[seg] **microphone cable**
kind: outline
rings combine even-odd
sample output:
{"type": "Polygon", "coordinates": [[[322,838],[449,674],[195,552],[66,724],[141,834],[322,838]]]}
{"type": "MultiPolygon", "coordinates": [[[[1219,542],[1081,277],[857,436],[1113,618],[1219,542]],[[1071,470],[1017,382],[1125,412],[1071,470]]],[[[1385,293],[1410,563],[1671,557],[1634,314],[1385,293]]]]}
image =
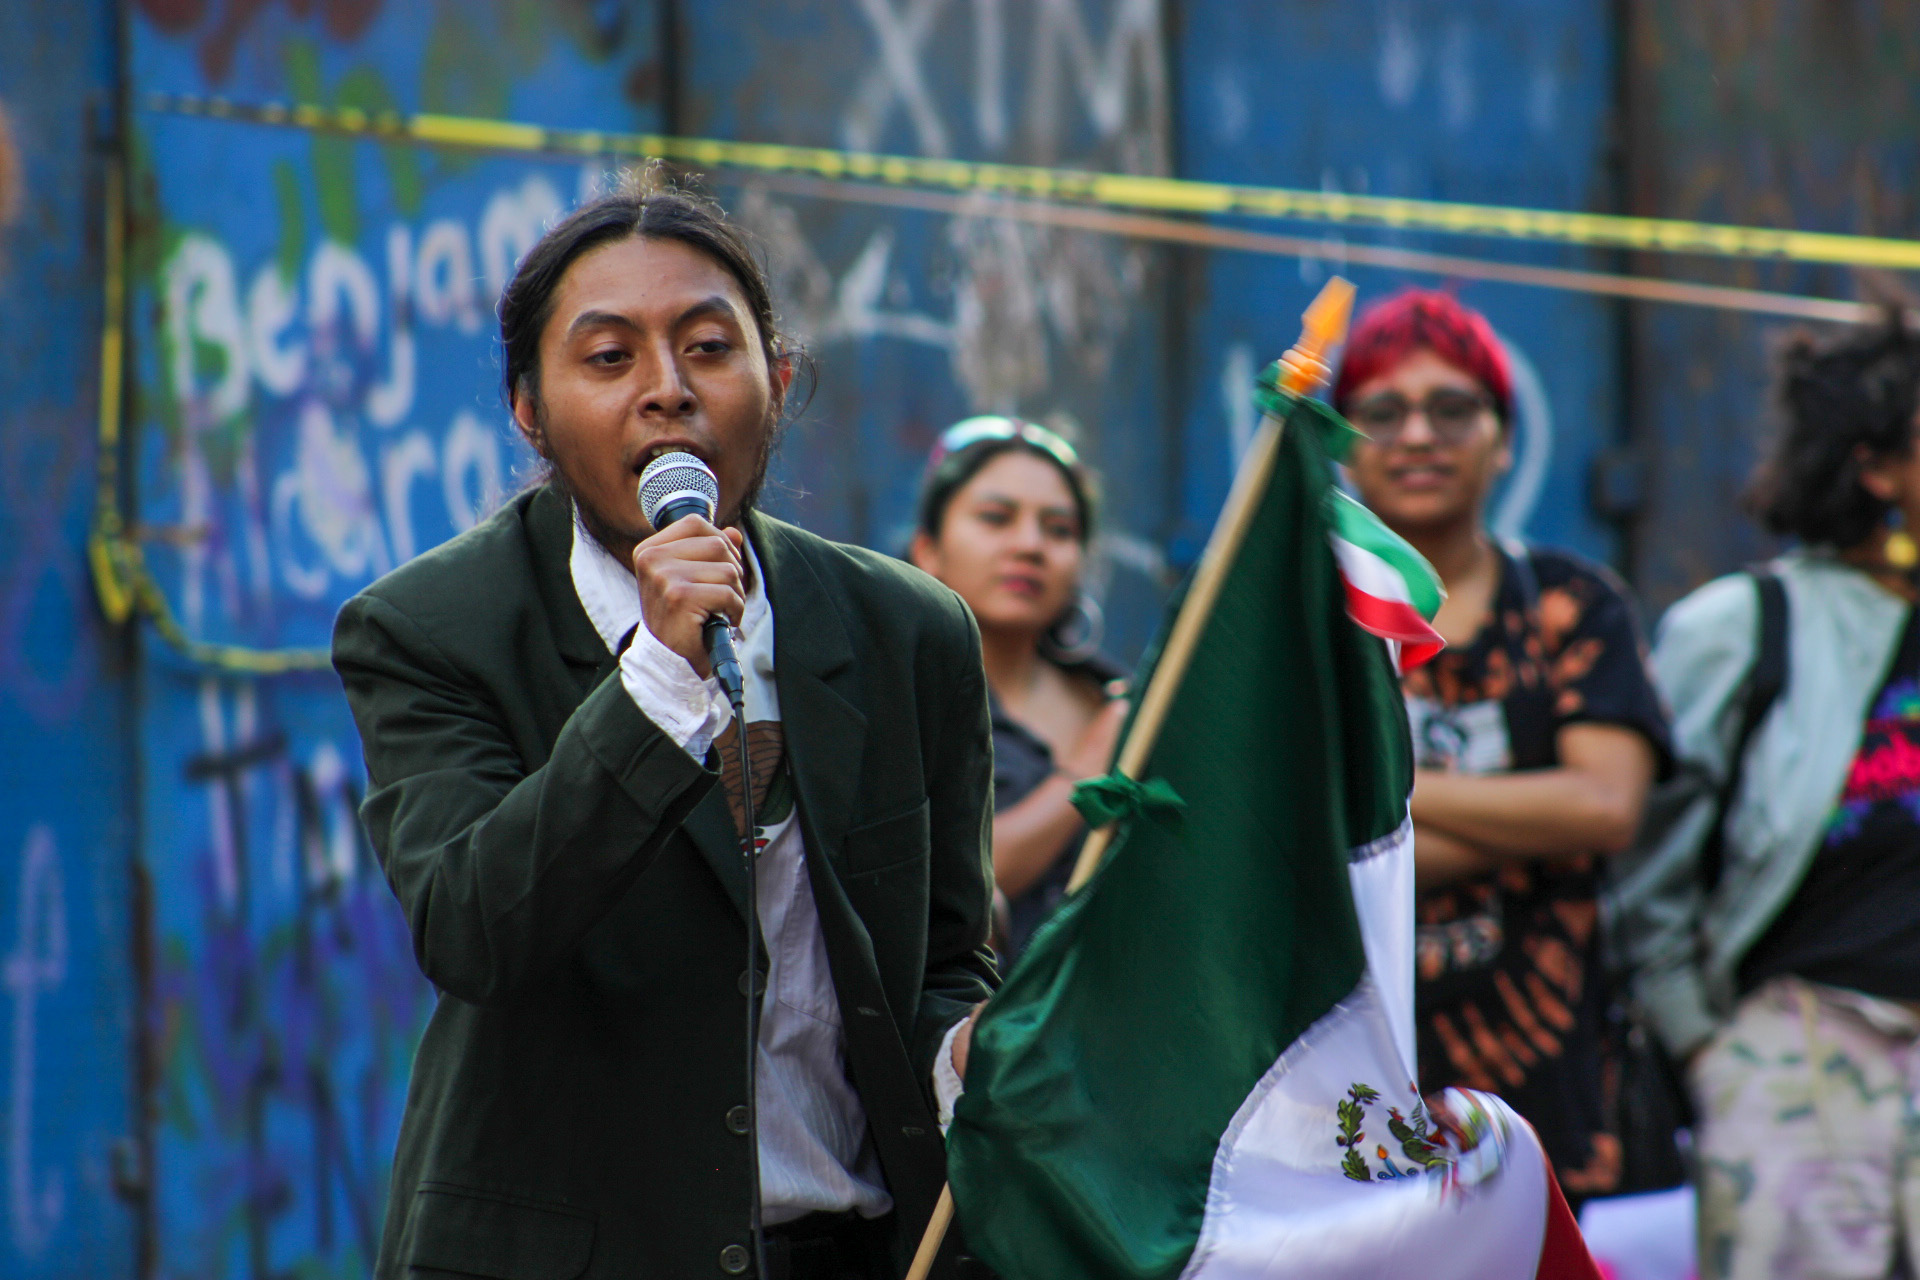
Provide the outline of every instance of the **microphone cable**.
{"type": "Polygon", "coordinates": [[[746,1008],[746,1062],[745,1135],[749,1149],[749,1237],[756,1280],[767,1279],[757,1112],[757,1055],[762,1001],[767,989],[759,968],[759,933],[757,879],[758,829],[742,682],[724,681],[723,685],[731,705],[736,729],[736,747],[740,766],[745,826],[742,849],[745,870],[746,966],[744,973],[746,1008]]]}

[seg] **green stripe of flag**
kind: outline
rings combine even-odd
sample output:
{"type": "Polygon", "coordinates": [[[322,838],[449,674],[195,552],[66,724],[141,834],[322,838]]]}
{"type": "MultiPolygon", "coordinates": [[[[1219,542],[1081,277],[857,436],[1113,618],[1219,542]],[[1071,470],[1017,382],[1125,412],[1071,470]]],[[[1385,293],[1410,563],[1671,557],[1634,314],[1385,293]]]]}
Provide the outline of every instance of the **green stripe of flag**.
{"type": "Polygon", "coordinates": [[[1430,564],[1406,542],[1385,525],[1367,507],[1335,488],[1331,493],[1330,509],[1336,535],[1384,561],[1404,584],[1412,607],[1430,622],[1444,601],[1443,588],[1430,564]]]}

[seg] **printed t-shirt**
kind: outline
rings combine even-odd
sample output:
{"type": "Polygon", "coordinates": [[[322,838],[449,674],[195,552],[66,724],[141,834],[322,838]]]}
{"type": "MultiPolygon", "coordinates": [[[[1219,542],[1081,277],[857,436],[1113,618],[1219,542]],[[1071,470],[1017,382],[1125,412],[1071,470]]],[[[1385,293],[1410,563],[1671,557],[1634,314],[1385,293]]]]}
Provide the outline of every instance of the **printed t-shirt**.
{"type": "Polygon", "coordinates": [[[1859,746],[1819,848],[1794,895],[1742,961],[1739,974],[1743,994],[1772,977],[1786,974],[1887,999],[1920,1000],[1920,624],[1910,617],[1881,688],[1872,701],[1859,746]]]}
{"type": "MultiPolygon", "coordinates": [[[[1575,1198],[1606,1194],[1618,1184],[1623,1151],[1607,1126],[1602,1072],[1605,1001],[1598,954],[1597,858],[1555,859],[1554,863],[1506,858],[1497,872],[1425,892],[1418,899],[1416,951],[1418,1046],[1423,1093],[1458,1085],[1496,1092],[1537,1129],[1566,1192],[1575,1198]]],[[[1556,766],[1558,729],[1578,723],[1614,724],[1642,733],[1665,759],[1667,723],[1646,666],[1642,637],[1624,589],[1610,572],[1569,553],[1536,548],[1520,559],[1507,554],[1490,616],[1468,644],[1447,650],[1403,679],[1418,768],[1485,775],[1556,766]]]]}

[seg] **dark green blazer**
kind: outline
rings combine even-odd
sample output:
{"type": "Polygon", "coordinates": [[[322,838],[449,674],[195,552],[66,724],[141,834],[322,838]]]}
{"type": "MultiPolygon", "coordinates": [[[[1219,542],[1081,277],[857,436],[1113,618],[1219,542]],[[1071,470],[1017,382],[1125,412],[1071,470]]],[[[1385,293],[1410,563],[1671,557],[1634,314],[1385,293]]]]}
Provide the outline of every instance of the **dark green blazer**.
{"type": "MultiPolygon", "coordinates": [[[[744,868],[716,771],[690,757],[637,710],[571,584],[571,507],[551,487],[520,495],[487,522],[386,576],[344,605],[332,653],[360,731],[371,784],[361,815],[408,921],[417,959],[440,996],[415,1060],[393,1173],[378,1276],[473,1275],[513,1280],[722,1276],[726,1246],[745,1243],[749,1150],[728,1116],[745,1098],[744,868]]],[[[757,515],[748,524],[775,614],[777,682],[807,861],[845,1027],[847,1059],[893,1199],[902,1269],[944,1181],[944,1151],[933,1108],[931,1068],[941,1038],[996,981],[989,950],[991,745],[977,629],[956,595],[900,563],[757,515]]]]}

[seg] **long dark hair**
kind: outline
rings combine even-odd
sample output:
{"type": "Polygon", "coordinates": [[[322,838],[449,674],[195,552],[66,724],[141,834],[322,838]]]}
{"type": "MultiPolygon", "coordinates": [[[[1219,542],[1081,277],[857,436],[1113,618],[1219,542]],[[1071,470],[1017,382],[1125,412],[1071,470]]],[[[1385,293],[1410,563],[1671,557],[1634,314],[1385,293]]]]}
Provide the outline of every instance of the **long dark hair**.
{"type": "Polygon", "coordinates": [[[539,404],[539,342],[552,313],[555,294],[569,267],[582,255],[601,245],[632,237],[676,240],[703,252],[733,275],[752,311],[769,366],[783,359],[807,365],[805,353],[780,328],[767,275],[747,235],[712,199],[677,184],[657,163],[625,176],[618,190],[585,203],[546,233],[525,256],[500,299],[498,311],[503,352],[502,389],[510,411],[516,395],[528,395],[539,404]]]}
{"type": "Polygon", "coordinates": [[[1890,504],[1872,495],[1860,483],[1862,454],[1877,460],[1911,454],[1920,397],[1920,338],[1908,329],[1897,309],[1881,324],[1853,329],[1836,340],[1823,342],[1804,332],[1791,335],[1777,351],[1775,394],[1782,425],[1748,487],[1747,504],[1768,530],[1811,545],[1845,549],[1861,544],[1886,518],[1890,504]]]}

